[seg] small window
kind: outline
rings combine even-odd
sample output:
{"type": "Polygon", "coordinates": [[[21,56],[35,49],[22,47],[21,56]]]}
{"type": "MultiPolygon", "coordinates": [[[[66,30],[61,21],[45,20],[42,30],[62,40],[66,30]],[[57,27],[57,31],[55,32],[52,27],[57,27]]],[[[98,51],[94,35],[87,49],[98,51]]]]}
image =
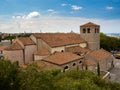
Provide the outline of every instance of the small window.
{"type": "Polygon", "coordinates": [[[89,29],[88,27],[87,32],[90,33],[90,28],[89,29]]]}
{"type": "Polygon", "coordinates": [[[77,65],[75,64],[77,63],[73,63],[73,66],[77,65]]]}
{"type": "Polygon", "coordinates": [[[86,29],[83,29],[83,33],[86,33],[86,29]]]}
{"type": "Polygon", "coordinates": [[[99,33],[99,27],[97,30],[97,33],[99,33]]]}
{"type": "Polygon", "coordinates": [[[61,52],[64,52],[64,50],[61,50],[61,52]]]}
{"type": "Polygon", "coordinates": [[[68,69],[68,65],[67,67],[66,65],[64,69],[68,69]]]}
{"type": "Polygon", "coordinates": [[[78,52],[77,55],[81,56],[78,52]]]}
{"type": "Polygon", "coordinates": [[[95,27],[95,33],[97,33],[97,29],[95,27]]]}
{"type": "Polygon", "coordinates": [[[81,61],[78,63],[81,64],[83,62],[81,61]]]}
{"type": "Polygon", "coordinates": [[[63,70],[63,72],[67,71],[69,69],[68,66],[65,66],[63,70]]]}

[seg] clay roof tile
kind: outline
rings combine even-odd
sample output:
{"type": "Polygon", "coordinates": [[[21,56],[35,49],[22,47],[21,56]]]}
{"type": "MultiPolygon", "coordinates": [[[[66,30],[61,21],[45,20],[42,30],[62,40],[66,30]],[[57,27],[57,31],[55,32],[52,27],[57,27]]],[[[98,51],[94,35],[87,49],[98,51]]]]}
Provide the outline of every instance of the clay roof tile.
{"type": "Polygon", "coordinates": [[[111,54],[111,53],[103,49],[98,49],[100,50],[96,50],[88,54],[93,57],[97,60],[99,61],[104,60],[113,54],[111,54]]]}
{"type": "Polygon", "coordinates": [[[89,22],[83,25],[81,25],[81,27],[86,26],[100,26],[91,22],[89,22]]]}
{"type": "Polygon", "coordinates": [[[5,50],[22,50],[23,49],[17,42],[15,43],[14,43],[11,45],[5,48],[5,50]]]}
{"type": "Polygon", "coordinates": [[[24,44],[22,45],[34,45],[35,43],[30,39],[32,38],[26,37],[21,37],[17,38],[24,44]]]}
{"type": "Polygon", "coordinates": [[[68,52],[77,53],[86,53],[91,51],[91,50],[87,48],[83,48],[79,46],[73,46],[75,47],[70,47],[66,48],[67,53],[68,52]]]}
{"type": "Polygon", "coordinates": [[[36,33],[32,35],[35,36],[37,38],[39,38],[46,42],[46,43],[52,47],[55,47],[68,45],[77,44],[86,42],[86,41],[80,37],[80,34],[72,33],[36,33]]]}
{"type": "Polygon", "coordinates": [[[3,50],[7,48],[9,46],[0,46],[0,50],[3,50]]]}
{"type": "Polygon", "coordinates": [[[33,54],[36,55],[43,55],[41,56],[45,55],[49,55],[50,53],[47,49],[43,48],[38,51],[33,54]]]}
{"type": "Polygon", "coordinates": [[[52,55],[48,57],[43,59],[43,61],[45,61],[59,65],[62,65],[76,60],[80,59],[81,57],[75,54],[68,52],[57,52],[52,55]]]}

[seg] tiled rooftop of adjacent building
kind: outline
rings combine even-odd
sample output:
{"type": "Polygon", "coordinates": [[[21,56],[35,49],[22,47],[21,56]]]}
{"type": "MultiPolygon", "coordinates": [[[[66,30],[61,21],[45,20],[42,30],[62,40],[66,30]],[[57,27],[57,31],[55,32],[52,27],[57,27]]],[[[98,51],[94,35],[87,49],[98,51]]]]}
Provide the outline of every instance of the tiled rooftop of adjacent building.
{"type": "Polygon", "coordinates": [[[9,50],[7,51],[12,50],[19,50],[23,49],[20,45],[20,43],[19,45],[16,41],[16,43],[14,43],[11,45],[5,48],[5,50],[9,50]]]}
{"type": "Polygon", "coordinates": [[[76,60],[79,60],[81,57],[75,54],[68,52],[57,52],[52,55],[42,60],[45,61],[49,62],[59,65],[65,64],[76,60]]]}
{"type": "Polygon", "coordinates": [[[36,33],[34,34],[33,35],[37,38],[39,38],[43,40],[49,45],[52,47],[55,47],[68,45],[77,44],[81,43],[86,42],[85,40],[80,37],[80,34],[72,33],[38,33],[40,34],[36,33]]]}
{"type": "Polygon", "coordinates": [[[34,45],[35,43],[30,39],[32,38],[26,37],[20,37],[16,39],[20,40],[23,44],[24,45],[34,45]]]}
{"type": "Polygon", "coordinates": [[[82,54],[82,53],[86,53],[92,51],[88,48],[83,48],[79,46],[72,46],[74,47],[69,47],[65,50],[69,52],[76,53],[76,52],[82,54]]]}
{"type": "Polygon", "coordinates": [[[34,53],[34,55],[39,55],[44,56],[45,55],[49,55],[50,53],[47,49],[43,48],[34,53]]]}
{"type": "Polygon", "coordinates": [[[111,56],[111,53],[103,49],[98,49],[100,50],[96,50],[88,54],[90,55],[95,58],[95,59],[100,61],[105,59],[110,56],[111,56]]]}

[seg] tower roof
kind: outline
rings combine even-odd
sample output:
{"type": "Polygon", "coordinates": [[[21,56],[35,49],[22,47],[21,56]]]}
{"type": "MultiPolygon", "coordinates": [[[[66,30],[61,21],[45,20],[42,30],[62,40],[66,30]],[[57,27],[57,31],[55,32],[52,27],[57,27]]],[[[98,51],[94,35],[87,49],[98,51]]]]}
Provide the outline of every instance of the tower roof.
{"type": "Polygon", "coordinates": [[[91,22],[89,22],[83,25],[80,26],[101,26],[96,24],[95,24],[91,22]]]}

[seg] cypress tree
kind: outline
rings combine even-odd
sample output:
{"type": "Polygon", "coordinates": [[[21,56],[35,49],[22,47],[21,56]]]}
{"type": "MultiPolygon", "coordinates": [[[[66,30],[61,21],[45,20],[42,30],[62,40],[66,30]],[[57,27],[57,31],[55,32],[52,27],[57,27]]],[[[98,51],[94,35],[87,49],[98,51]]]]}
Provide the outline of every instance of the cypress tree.
{"type": "Polygon", "coordinates": [[[97,73],[99,77],[100,75],[100,66],[98,61],[97,66],[97,73]]]}

